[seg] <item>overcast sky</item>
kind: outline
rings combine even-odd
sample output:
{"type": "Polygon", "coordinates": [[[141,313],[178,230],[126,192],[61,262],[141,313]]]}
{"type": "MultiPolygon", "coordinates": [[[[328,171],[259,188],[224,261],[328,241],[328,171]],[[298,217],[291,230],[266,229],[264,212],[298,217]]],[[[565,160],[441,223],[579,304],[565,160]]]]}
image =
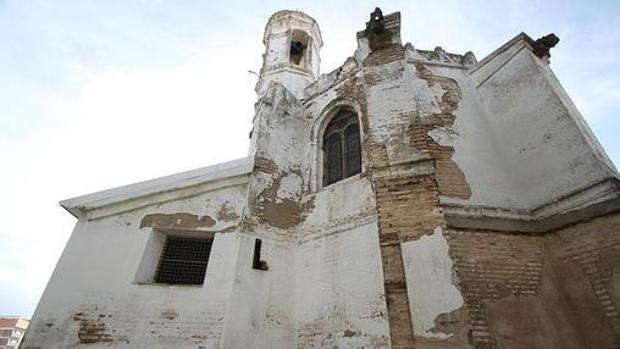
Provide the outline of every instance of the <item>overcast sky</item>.
{"type": "MultiPolygon", "coordinates": [[[[143,0],[137,1],[0,0],[0,314],[31,316],[76,221],[57,204],[58,200],[246,156],[253,107],[255,76],[247,71],[259,71],[263,51],[262,34],[268,15],[280,9],[301,9],[316,18],[321,27],[324,42],[321,71],[326,73],[338,67],[356,49],[355,32],[362,29],[376,3],[359,1],[274,1],[268,2],[143,0]]],[[[462,53],[472,50],[479,60],[522,31],[535,38],[554,31],[562,40],[552,52],[552,67],[616,164],[620,163],[620,1],[436,1],[410,0],[380,2],[384,13],[402,11],[402,40],[424,50],[440,46],[449,52],[462,53]]]]}

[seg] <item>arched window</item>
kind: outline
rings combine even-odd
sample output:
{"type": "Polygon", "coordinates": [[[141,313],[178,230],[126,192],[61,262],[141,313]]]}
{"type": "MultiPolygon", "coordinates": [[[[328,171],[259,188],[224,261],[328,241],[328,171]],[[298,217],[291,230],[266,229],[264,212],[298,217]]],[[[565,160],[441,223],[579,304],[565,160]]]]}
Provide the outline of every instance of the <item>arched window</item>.
{"type": "Polygon", "coordinates": [[[358,119],[356,114],[350,111],[340,111],[328,124],[323,135],[324,168],[323,175],[323,184],[328,185],[361,172],[361,154],[359,124],[358,119]]]}

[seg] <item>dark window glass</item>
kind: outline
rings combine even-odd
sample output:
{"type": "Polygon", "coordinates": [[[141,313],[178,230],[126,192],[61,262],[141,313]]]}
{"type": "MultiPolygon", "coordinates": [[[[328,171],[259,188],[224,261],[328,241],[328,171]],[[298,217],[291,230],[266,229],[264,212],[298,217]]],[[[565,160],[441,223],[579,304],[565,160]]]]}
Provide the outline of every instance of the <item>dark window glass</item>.
{"type": "Polygon", "coordinates": [[[155,283],[182,284],[203,284],[206,270],[212,243],[212,239],[204,239],[186,238],[167,236],[166,241],[160,259],[155,278],[155,283]]]}
{"type": "Polygon", "coordinates": [[[347,177],[354,175],[361,172],[360,140],[359,129],[357,124],[348,126],[345,132],[346,142],[346,163],[347,177]]]}
{"type": "Polygon", "coordinates": [[[326,142],[327,156],[326,155],[327,163],[327,176],[326,185],[337,181],[343,178],[342,165],[342,145],[341,136],[339,133],[335,133],[328,137],[326,142]]]}
{"type": "Polygon", "coordinates": [[[325,186],[361,172],[361,155],[359,125],[357,117],[354,113],[345,111],[339,113],[330,121],[325,130],[323,137],[324,165],[324,175],[323,182],[325,186]]]}

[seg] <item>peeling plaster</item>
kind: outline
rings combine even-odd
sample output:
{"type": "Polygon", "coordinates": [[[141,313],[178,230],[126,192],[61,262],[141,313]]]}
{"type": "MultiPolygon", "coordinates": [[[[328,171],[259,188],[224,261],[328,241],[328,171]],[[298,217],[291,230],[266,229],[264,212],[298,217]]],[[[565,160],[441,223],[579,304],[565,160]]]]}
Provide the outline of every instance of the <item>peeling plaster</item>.
{"type": "MultiPolygon", "coordinates": [[[[465,57],[440,50],[422,51],[396,44],[370,51],[367,39],[359,37],[358,52],[341,67],[315,80],[290,71],[275,72],[260,85],[246,169],[210,173],[210,182],[180,189],[168,182],[168,191],[149,196],[132,196],[129,202],[77,208],[91,216],[79,221],[33,319],[27,340],[30,348],[98,343],[93,346],[120,347],[132,340],[132,346],[159,348],[225,348],[248,347],[282,349],[295,347],[416,348],[517,347],[569,347],[581,337],[593,347],[609,348],[620,332],[617,307],[620,253],[617,248],[617,221],[608,221],[608,241],[568,244],[566,240],[545,250],[551,254],[563,248],[568,258],[542,275],[542,251],[535,237],[516,234],[517,239],[496,239],[494,232],[442,231],[446,223],[438,198],[483,205],[535,203],[550,193],[539,190],[540,182],[558,195],[601,175],[587,144],[579,140],[586,125],[560,89],[521,45],[514,62],[498,61],[477,72],[492,71],[494,76],[481,78],[465,57]],[[230,231],[234,234],[216,234],[203,287],[129,284],[150,231],[141,227],[158,227],[230,231]],[[361,119],[363,173],[320,189],[320,144],[315,131],[330,104],[344,100],[352,102],[361,119]],[[262,256],[269,261],[269,272],[251,270],[252,247],[257,236],[264,240],[262,256]],[[510,195],[513,188],[528,189],[529,195],[510,195]],[[569,345],[534,345],[558,339],[569,345]]],[[[281,31],[267,47],[267,57],[288,58],[287,34],[281,31]]],[[[135,184],[121,190],[126,200],[135,184]]],[[[313,67],[318,68],[318,52],[313,52],[313,67]]],[[[602,237],[600,226],[587,228],[602,237]]],[[[581,226],[576,232],[581,238],[586,229],[581,226]]]]}
{"type": "Polygon", "coordinates": [[[452,271],[453,263],[448,253],[449,246],[445,238],[441,227],[436,227],[433,234],[423,236],[417,240],[408,242],[402,244],[408,295],[410,300],[410,310],[412,314],[414,331],[415,335],[428,338],[446,339],[454,335],[454,333],[445,333],[436,327],[436,319],[443,314],[449,313],[460,308],[465,304],[458,288],[453,283],[453,275],[452,271]]]}
{"type": "Polygon", "coordinates": [[[283,177],[287,176],[284,174],[279,174],[270,185],[267,185],[257,197],[257,215],[261,221],[275,227],[284,229],[292,227],[298,224],[301,212],[301,206],[299,201],[295,201],[285,197],[278,197],[278,193],[280,189],[283,177]]]}
{"type": "Polygon", "coordinates": [[[151,214],[144,216],[140,224],[140,228],[148,227],[163,228],[192,228],[211,227],[217,223],[210,215],[205,215],[200,217],[197,215],[186,213],[176,213],[172,214],[151,214]]]}
{"type": "Polygon", "coordinates": [[[222,204],[217,214],[217,219],[221,221],[233,221],[240,217],[239,216],[235,211],[234,205],[233,207],[228,200],[222,204]]]}
{"type": "Polygon", "coordinates": [[[303,185],[303,181],[301,177],[292,173],[290,174],[284,175],[281,179],[279,187],[277,191],[276,198],[276,202],[279,203],[283,202],[285,200],[290,200],[299,201],[301,196],[300,193],[300,189],[303,185]]]}

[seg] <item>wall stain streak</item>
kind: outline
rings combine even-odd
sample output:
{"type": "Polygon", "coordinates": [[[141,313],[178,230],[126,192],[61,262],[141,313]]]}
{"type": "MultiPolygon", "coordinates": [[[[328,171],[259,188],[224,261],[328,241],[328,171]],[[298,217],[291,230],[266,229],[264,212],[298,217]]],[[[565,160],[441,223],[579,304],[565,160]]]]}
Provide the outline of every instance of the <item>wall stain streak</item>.
{"type": "Polygon", "coordinates": [[[73,315],[73,320],[79,323],[78,337],[81,344],[88,344],[106,342],[113,342],[114,340],[104,321],[103,321],[106,316],[105,314],[99,314],[94,318],[82,312],[78,312],[73,315]]]}
{"type": "Polygon", "coordinates": [[[148,227],[159,228],[183,228],[190,229],[215,226],[216,222],[211,216],[207,215],[200,217],[196,215],[188,213],[175,213],[171,214],[151,214],[144,216],[140,224],[140,228],[148,227]]]}
{"type": "Polygon", "coordinates": [[[227,201],[226,202],[222,204],[216,216],[218,220],[223,221],[231,221],[236,219],[240,217],[239,216],[235,211],[234,207],[227,201]]]}

